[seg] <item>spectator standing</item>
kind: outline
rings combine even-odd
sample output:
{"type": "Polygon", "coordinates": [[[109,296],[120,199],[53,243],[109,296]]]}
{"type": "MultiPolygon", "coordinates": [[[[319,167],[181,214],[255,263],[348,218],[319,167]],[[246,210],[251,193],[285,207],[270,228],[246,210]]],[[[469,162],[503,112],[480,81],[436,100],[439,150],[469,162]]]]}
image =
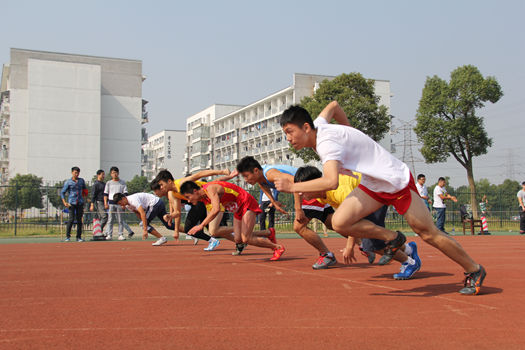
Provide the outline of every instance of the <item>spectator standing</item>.
{"type": "Polygon", "coordinates": [[[116,166],[110,167],[111,180],[106,183],[104,193],[104,207],[109,210],[106,234],[106,240],[112,240],[113,226],[115,218],[116,216],[118,223],[118,228],[119,240],[126,240],[123,233],[124,227],[128,232],[128,238],[132,237],[134,233],[130,228],[121,215],[121,207],[113,200],[113,196],[117,193],[121,193],[126,197],[128,194],[127,186],[125,182],[119,178],[119,170],[116,166]]]}
{"type": "Polygon", "coordinates": [[[431,209],[430,204],[431,206],[431,201],[429,196],[428,194],[428,190],[425,184],[426,180],[426,178],[424,174],[418,174],[417,179],[416,186],[419,194],[425,204],[429,210],[430,211],[431,209]]]}
{"type": "Polygon", "coordinates": [[[92,200],[90,208],[92,212],[96,210],[96,215],[100,221],[101,227],[102,232],[108,220],[108,215],[105,209],[104,200],[104,194],[106,183],[104,182],[105,174],[104,170],[101,169],[97,171],[97,179],[93,186],[92,200]]]}
{"type": "Polygon", "coordinates": [[[518,199],[520,207],[520,234],[525,234],[525,181],[523,182],[522,183],[522,190],[520,190],[517,194],[518,199]]]}
{"type": "Polygon", "coordinates": [[[82,242],[82,223],[84,199],[87,195],[87,188],[84,179],[79,178],[80,170],[77,166],[71,168],[72,175],[71,179],[66,180],[61,191],[61,198],[64,205],[69,211],[69,219],[66,228],[66,242],[70,242],[72,224],[76,221],[77,225],[77,234],[76,236],[77,242],[82,242]],[[66,193],[68,197],[66,202],[66,198],[65,200],[66,193]]]}
{"type": "Polygon", "coordinates": [[[442,177],[438,178],[438,183],[434,189],[433,195],[434,197],[433,203],[433,207],[436,211],[436,224],[437,228],[443,232],[449,234],[444,230],[445,222],[446,207],[445,200],[451,200],[457,202],[456,197],[451,195],[447,193],[446,187],[446,179],[442,177]]]}
{"type": "MultiPolygon", "coordinates": [[[[266,218],[268,215],[268,228],[274,228],[275,216],[275,207],[272,205],[270,200],[266,194],[260,189],[260,194],[259,201],[262,212],[259,216],[260,230],[266,230],[266,218]]],[[[276,189],[271,189],[273,197],[277,202],[279,193],[276,189]]]]}

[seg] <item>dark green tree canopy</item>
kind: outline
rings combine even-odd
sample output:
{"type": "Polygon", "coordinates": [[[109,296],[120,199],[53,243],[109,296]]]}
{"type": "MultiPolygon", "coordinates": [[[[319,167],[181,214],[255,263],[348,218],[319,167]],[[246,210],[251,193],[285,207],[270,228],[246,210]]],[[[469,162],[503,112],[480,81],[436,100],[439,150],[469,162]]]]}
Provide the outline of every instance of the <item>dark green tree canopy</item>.
{"type": "MultiPolygon", "coordinates": [[[[376,141],[381,140],[389,129],[390,118],[387,112],[387,108],[379,103],[380,98],[375,93],[374,79],[366,79],[359,73],[351,73],[349,74],[342,74],[331,80],[326,80],[320,83],[319,87],[312,97],[306,97],[302,99],[301,104],[310,114],[314,120],[329,102],[336,100],[345,112],[351,125],[369,136],[376,141]]],[[[303,150],[296,152],[306,162],[313,159],[318,159],[317,155],[311,150],[303,150]]]]}
{"type": "Polygon", "coordinates": [[[483,118],[476,115],[476,109],[482,108],[487,101],[494,103],[502,97],[502,90],[495,78],[491,77],[484,78],[476,67],[469,65],[456,68],[451,74],[451,78],[449,83],[436,76],[427,78],[417,112],[417,124],[414,130],[419,139],[423,144],[421,152],[428,163],[444,162],[451,154],[465,169],[474,157],[487,153],[488,148],[492,145],[492,141],[488,136],[483,124],[483,118]]]}
{"type": "Polygon", "coordinates": [[[46,191],[49,201],[53,206],[54,207],[58,209],[62,209],[64,208],[60,193],[63,187],[65,181],[61,181],[51,186],[46,187],[46,191]]]}
{"type": "Polygon", "coordinates": [[[9,180],[9,187],[2,197],[2,205],[9,209],[14,209],[18,208],[22,209],[37,208],[43,208],[41,187],[43,179],[32,174],[24,174],[26,175],[17,174],[15,177],[9,180]]]}
{"type": "Polygon", "coordinates": [[[471,193],[471,204],[473,208],[474,217],[477,218],[476,191],[473,170],[473,157],[486,154],[492,143],[485,129],[482,117],[476,115],[476,110],[483,107],[487,101],[494,103],[498,101],[503,94],[500,86],[494,77],[484,78],[477,68],[471,65],[460,66],[452,72],[449,83],[436,76],[427,78],[417,112],[417,124],[414,130],[418,138],[423,144],[421,152],[428,163],[444,162],[451,154],[466,170],[471,193]]]}
{"type": "Polygon", "coordinates": [[[150,192],[150,188],[149,183],[146,177],[144,176],[135,175],[131,180],[126,183],[129,195],[130,194],[132,194],[140,192],[150,192]]]}

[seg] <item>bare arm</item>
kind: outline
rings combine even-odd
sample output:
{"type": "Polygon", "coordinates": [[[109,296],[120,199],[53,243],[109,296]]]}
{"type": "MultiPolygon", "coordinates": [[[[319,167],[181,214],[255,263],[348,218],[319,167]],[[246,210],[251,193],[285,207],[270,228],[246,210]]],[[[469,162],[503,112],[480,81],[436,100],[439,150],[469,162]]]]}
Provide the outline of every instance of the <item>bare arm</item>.
{"type": "Polygon", "coordinates": [[[199,231],[203,230],[205,226],[209,224],[220,212],[220,197],[224,192],[223,186],[212,184],[207,187],[207,194],[210,200],[212,208],[211,210],[201,224],[197,225],[190,229],[191,230],[187,234],[192,235],[199,231]]]}
{"type": "Polygon", "coordinates": [[[169,211],[169,219],[175,219],[179,217],[180,219],[181,209],[181,200],[177,198],[174,196],[172,191],[168,191],[169,211]]]}
{"type": "Polygon", "coordinates": [[[523,211],[525,211],[525,206],[523,202],[521,197],[517,197],[520,205],[523,211]]]}
{"type": "Polygon", "coordinates": [[[232,172],[227,175],[221,177],[216,179],[216,181],[228,181],[238,176],[238,174],[239,174],[237,170],[233,170],[232,172]]]}
{"type": "Polygon", "coordinates": [[[230,173],[231,172],[227,169],[223,169],[225,170],[203,170],[189,176],[182,178],[180,182],[182,184],[187,181],[196,181],[202,178],[219,175],[229,175],[230,173]]]}
{"type": "Polygon", "coordinates": [[[351,126],[346,115],[344,111],[338,103],[337,101],[332,101],[322,110],[319,116],[325,119],[329,124],[333,118],[339,125],[351,126]]]}
{"type": "Polygon", "coordinates": [[[347,242],[346,246],[343,251],[343,255],[345,264],[351,264],[352,261],[357,261],[354,254],[354,250],[355,238],[351,236],[348,236],[347,242]]]}
{"type": "Polygon", "coordinates": [[[304,182],[294,183],[288,178],[279,178],[274,182],[278,191],[285,192],[293,192],[293,193],[330,191],[338,188],[339,182],[339,171],[341,166],[340,162],[333,160],[326,161],[323,166],[323,176],[320,178],[304,182]]]}
{"type": "Polygon", "coordinates": [[[147,219],[146,214],[144,210],[140,205],[137,209],[137,213],[140,218],[142,222],[143,230],[143,239],[146,239],[148,235],[148,230],[147,219]]]}
{"type": "Polygon", "coordinates": [[[279,202],[275,200],[271,191],[270,188],[265,185],[261,184],[259,184],[259,186],[263,192],[270,200],[270,201],[275,209],[284,214],[288,214],[281,206],[279,202]]]}

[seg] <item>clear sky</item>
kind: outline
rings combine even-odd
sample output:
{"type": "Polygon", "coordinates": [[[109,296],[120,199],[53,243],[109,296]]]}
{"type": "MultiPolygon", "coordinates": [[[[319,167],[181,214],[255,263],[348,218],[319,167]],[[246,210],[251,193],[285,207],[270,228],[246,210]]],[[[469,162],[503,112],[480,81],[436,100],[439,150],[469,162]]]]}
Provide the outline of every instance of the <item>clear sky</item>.
{"type": "MultiPolygon", "coordinates": [[[[477,66],[484,75],[495,76],[503,88],[504,96],[497,104],[488,106],[479,113],[485,117],[488,132],[495,142],[488,155],[475,160],[475,178],[488,178],[497,184],[510,175],[521,182],[525,180],[525,161],[522,153],[525,146],[525,20],[525,1],[390,1],[272,1],[98,1],[37,1],[9,0],[2,3],[0,21],[3,30],[0,45],[0,62],[8,63],[10,47],[143,60],[143,73],[147,78],[143,85],[143,97],[150,101],[148,105],[150,120],[148,130],[150,134],[166,129],[184,129],[187,117],[214,103],[247,104],[290,85],[293,72],[333,75],[360,71],[365,77],[390,80],[393,94],[391,114],[406,121],[414,118],[426,77],[436,75],[448,80],[450,72],[460,65],[471,64],[477,66]]],[[[416,172],[425,171],[431,184],[440,176],[450,176],[452,185],[466,184],[466,173],[455,161],[430,167],[416,162],[416,172]]]]}

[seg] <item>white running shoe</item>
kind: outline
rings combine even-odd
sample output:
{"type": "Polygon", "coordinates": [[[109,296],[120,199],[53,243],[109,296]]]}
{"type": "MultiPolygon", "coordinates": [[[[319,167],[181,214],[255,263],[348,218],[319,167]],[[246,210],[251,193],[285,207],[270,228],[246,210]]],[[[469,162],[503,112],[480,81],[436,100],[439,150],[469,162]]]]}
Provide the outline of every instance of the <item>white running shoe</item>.
{"type": "Polygon", "coordinates": [[[220,243],[220,241],[219,240],[212,237],[209,242],[209,245],[205,248],[202,250],[207,251],[211,251],[215,250],[215,249],[220,243]]]}
{"type": "Polygon", "coordinates": [[[193,243],[193,245],[197,245],[199,241],[199,239],[194,237],[192,237],[193,243]]]}
{"type": "Polygon", "coordinates": [[[164,236],[163,236],[157,240],[157,241],[152,244],[152,246],[159,246],[164,244],[167,243],[167,238],[164,236]]]}
{"type": "Polygon", "coordinates": [[[105,239],[108,240],[112,240],[112,236],[109,235],[108,237],[107,235],[105,239]]]}
{"type": "Polygon", "coordinates": [[[125,235],[119,235],[119,236],[118,240],[121,241],[125,240],[127,239],[123,236],[125,235]]]}

